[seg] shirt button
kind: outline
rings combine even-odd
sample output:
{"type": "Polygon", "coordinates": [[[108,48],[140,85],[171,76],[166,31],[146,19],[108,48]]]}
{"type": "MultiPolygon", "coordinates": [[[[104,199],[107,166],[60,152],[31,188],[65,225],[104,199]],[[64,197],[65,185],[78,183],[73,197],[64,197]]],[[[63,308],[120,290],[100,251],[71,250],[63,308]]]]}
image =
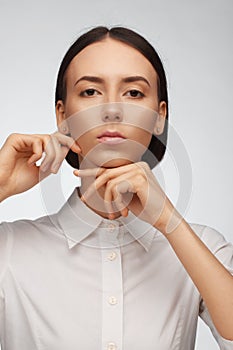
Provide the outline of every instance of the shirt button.
{"type": "Polygon", "coordinates": [[[108,258],[107,256],[108,260],[112,261],[116,259],[117,255],[113,250],[110,254],[109,252],[108,258]]]}
{"type": "Polygon", "coordinates": [[[109,342],[107,346],[107,350],[116,350],[117,348],[116,344],[112,342],[109,342]]]}
{"type": "Polygon", "coordinates": [[[109,232],[113,232],[115,230],[116,226],[115,225],[111,223],[112,224],[108,224],[107,228],[109,232]]]}
{"type": "Polygon", "coordinates": [[[108,301],[110,305],[116,305],[117,303],[117,298],[113,296],[112,296],[108,298],[108,301]]]}

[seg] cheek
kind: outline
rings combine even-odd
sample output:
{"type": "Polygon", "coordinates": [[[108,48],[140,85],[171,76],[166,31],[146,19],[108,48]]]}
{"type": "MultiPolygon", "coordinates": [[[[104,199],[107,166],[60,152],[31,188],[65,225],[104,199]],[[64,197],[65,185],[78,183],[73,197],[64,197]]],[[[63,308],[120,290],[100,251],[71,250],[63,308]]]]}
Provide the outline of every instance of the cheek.
{"type": "Polygon", "coordinates": [[[74,95],[67,92],[67,94],[66,101],[64,107],[65,105],[65,112],[68,117],[74,115],[74,114],[79,112],[82,108],[78,102],[77,100],[77,96],[74,95]]]}
{"type": "Polygon", "coordinates": [[[88,132],[84,134],[76,139],[76,140],[82,151],[82,154],[86,155],[86,154],[98,144],[96,138],[91,132],[88,132]]]}
{"type": "MultiPolygon", "coordinates": [[[[82,110],[77,112],[66,119],[72,137],[76,140],[80,138],[84,135],[99,127],[107,127],[107,124],[115,124],[117,129],[122,130],[129,130],[131,139],[136,139],[140,142],[145,142],[144,138],[147,140],[153,132],[158,115],[156,111],[136,105],[137,104],[112,103],[114,104],[105,104],[82,110]],[[120,121],[116,122],[114,115],[120,117],[120,121]],[[108,119],[104,118],[108,115],[108,119]],[[130,130],[134,130],[131,133],[130,130]]],[[[66,115],[70,114],[72,110],[67,108],[66,115]]]]}
{"type": "Polygon", "coordinates": [[[68,118],[66,119],[69,129],[71,135],[73,139],[78,140],[78,142],[85,144],[88,144],[93,137],[93,130],[102,125],[101,121],[97,117],[95,111],[96,110],[91,110],[87,111],[83,110],[72,115],[68,118]]]}
{"type": "Polygon", "coordinates": [[[136,142],[140,143],[142,145],[147,148],[149,145],[152,137],[152,133],[150,133],[144,130],[139,128],[135,128],[132,137],[132,139],[136,142]]]}

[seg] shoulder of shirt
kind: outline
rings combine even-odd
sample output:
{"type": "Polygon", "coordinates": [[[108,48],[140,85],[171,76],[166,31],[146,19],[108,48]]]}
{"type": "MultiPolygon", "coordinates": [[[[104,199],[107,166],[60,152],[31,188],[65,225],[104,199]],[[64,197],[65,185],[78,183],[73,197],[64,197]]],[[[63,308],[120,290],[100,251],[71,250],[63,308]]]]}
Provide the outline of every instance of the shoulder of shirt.
{"type": "Polygon", "coordinates": [[[207,236],[209,235],[223,237],[223,236],[218,230],[213,227],[203,224],[193,223],[189,223],[190,226],[197,235],[201,238],[202,238],[207,235],[207,236]]]}
{"type": "Polygon", "coordinates": [[[45,226],[47,230],[52,229],[52,230],[57,229],[59,230],[60,228],[58,224],[57,217],[56,219],[57,214],[53,214],[51,215],[47,215],[34,219],[21,219],[11,222],[7,221],[3,221],[0,225],[0,233],[10,231],[15,233],[18,232],[22,232],[22,229],[36,229],[34,230],[45,228],[45,226]]]}
{"type": "Polygon", "coordinates": [[[1,288],[1,284],[4,278],[10,260],[15,248],[17,252],[17,250],[21,243],[25,244],[25,242],[29,243],[30,241],[34,244],[35,243],[41,242],[41,237],[46,244],[48,241],[47,237],[52,237],[55,232],[60,234],[61,230],[58,224],[57,214],[52,214],[54,215],[49,215],[40,217],[36,219],[31,220],[27,219],[22,219],[11,222],[3,221],[5,222],[0,223],[0,284],[0,290],[1,288]]]}
{"type": "Polygon", "coordinates": [[[203,224],[189,223],[190,226],[193,230],[206,245],[213,251],[216,249],[219,249],[220,246],[224,246],[226,245],[231,246],[232,244],[231,242],[227,242],[227,241],[223,234],[221,233],[216,229],[210,226],[204,225],[203,224]]]}

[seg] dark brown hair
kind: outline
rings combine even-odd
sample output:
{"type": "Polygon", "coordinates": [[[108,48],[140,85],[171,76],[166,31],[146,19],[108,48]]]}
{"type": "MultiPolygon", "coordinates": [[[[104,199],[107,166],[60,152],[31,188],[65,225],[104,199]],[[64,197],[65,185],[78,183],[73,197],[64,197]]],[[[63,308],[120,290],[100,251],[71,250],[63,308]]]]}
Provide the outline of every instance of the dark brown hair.
{"type": "MultiPolygon", "coordinates": [[[[158,54],[149,42],[139,34],[127,28],[121,27],[114,27],[110,29],[100,26],[92,29],[80,36],[72,45],[68,50],[63,59],[60,66],[57,79],[55,99],[55,103],[57,103],[59,99],[65,102],[66,96],[66,81],[65,76],[67,68],[74,57],[87,46],[93,43],[103,40],[108,37],[123,42],[139,51],[153,66],[158,76],[158,102],[165,101],[167,106],[167,111],[165,127],[163,133],[157,136],[153,135],[148,149],[143,155],[142,160],[147,162],[152,169],[162,159],[165,153],[167,141],[168,123],[168,99],[166,75],[160,58],[158,54]]],[[[71,166],[75,168],[79,168],[79,163],[77,154],[70,150],[67,155],[66,159],[71,166]]]]}

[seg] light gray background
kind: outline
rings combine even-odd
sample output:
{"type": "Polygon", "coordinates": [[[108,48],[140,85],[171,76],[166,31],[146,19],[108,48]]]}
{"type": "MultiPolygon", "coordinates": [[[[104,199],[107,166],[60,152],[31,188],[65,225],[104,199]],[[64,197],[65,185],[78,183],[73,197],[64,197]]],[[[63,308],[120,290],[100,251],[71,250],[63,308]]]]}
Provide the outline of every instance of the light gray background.
{"type": "MultiPolygon", "coordinates": [[[[79,34],[96,25],[124,25],[136,30],[146,37],[158,50],[163,60],[168,77],[171,122],[184,142],[193,169],[192,196],[186,215],[188,221],[206,224],[215,228],[224,234],[227,239],[233,241],[233,235],[231,225],[233,188],[232,183],[233,117],[232,113],[233,79],[233,4],[232,0],[179,0],[175,1],[163,0],[95,1],[91,2],[68,0],[60,2],[56,0],[37,1],[27,0],[0,0],[0,80],[1,122],[0,145],[11,132],[31,133],[49,133],[55,131],[55,119],[53,101],[56,74],[63,54],[79,34]]],[[[1,216],[0,221],[21,218],[33,218],[46,214],[47,209],[43,202],[39,185],[27,192],[9,199],[1,204],[1,216]]],[[[175,162],[169,155],[165,159],[163,165],[167,186],[166,190],[172,200],[176,201],[178,181],[177,174],[185,169],[177,169],[175,162]]],[[[218,349],[209,331],[201,322],[199,326],[196,350],[218,349]]],[[[71,169],[64,164],[62,172],[62,187],[66,198],[78,180],[73,178],[71,169]]]]}

